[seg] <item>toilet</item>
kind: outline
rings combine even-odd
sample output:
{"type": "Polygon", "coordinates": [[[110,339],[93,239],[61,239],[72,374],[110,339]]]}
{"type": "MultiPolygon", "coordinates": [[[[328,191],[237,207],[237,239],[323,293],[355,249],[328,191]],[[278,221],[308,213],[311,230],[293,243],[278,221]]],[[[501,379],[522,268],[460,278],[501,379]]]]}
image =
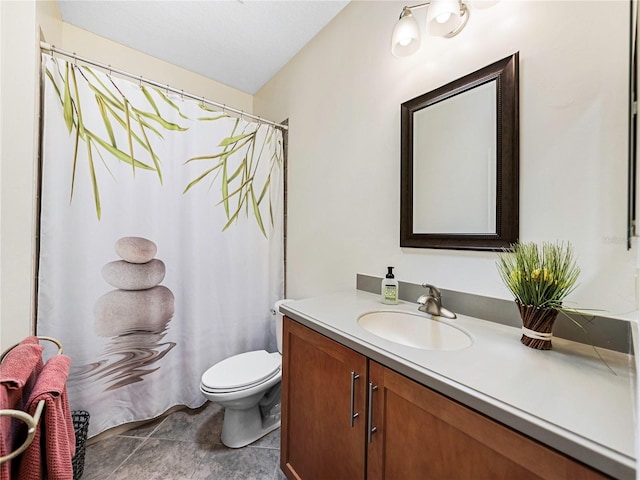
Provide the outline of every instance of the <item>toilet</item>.
{"type": "Polygon", "coordinates": [[[281,300],[275,303],[273,312],[276,324],[277,352],[271,353],[261,350],[242,353],[223,360],[210,367],[201,377],[200,390],[206,399],[219,404],[225,408],[221,439],[223,444],[231,448],[243,447],[257,440],[280,426],[280,407],[282,348],[282,315],[279,311],[279,306],[288,300],[281,300]]]}

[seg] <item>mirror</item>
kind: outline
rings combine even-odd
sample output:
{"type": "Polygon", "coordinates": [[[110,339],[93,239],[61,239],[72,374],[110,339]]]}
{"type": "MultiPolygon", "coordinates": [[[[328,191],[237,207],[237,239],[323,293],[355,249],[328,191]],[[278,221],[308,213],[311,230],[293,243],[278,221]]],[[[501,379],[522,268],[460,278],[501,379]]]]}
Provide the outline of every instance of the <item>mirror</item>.
{"type": "Polygon", "coordinates": [[[519,164],[518,53],[512,55],[435,90],[403,103],[401,107],[401,247],[485,250],[498,250],[508,247],[518,240],[519,225],[518,218],[519,164]]]}

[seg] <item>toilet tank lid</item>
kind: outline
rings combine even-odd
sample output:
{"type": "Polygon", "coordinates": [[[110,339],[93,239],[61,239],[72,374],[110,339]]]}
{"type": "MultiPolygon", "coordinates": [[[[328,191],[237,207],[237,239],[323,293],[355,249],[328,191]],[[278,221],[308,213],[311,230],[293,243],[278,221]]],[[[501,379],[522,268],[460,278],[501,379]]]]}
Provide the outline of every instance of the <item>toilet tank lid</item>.
{"type": "Polygon", "coordinates": [[[269,353],[264,350],[258,350],[244,353],[233,356],[219,362],[208,369],[202,376],[202,382],[206,387],[219,389],[238,388],[248,386],[259,383],[273,376],[281,368],[281,355],[278,353],[269,353]]]}

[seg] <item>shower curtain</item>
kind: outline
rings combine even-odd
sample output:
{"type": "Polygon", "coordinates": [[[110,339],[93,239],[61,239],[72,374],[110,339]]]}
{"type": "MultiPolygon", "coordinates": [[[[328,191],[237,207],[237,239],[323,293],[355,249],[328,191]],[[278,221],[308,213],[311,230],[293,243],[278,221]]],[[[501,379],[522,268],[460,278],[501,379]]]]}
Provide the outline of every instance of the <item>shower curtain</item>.
{"type": "Polygon", "coordinates": [[[283,294],[283,151],[282,132],[277,128],[236,118],[166,91],[111,76],[43,53],[42,161],[37,324],[37,334],[58,337],[73,362],[68,387],[71,408],[90,411],[89,437],[123,423],[154,418],[175,405],[200,406],[205,400],[198,389],[201,375],[211,365],[231,355],[257,349],[276,351],[275,332],[271,307],[283,294]]]}

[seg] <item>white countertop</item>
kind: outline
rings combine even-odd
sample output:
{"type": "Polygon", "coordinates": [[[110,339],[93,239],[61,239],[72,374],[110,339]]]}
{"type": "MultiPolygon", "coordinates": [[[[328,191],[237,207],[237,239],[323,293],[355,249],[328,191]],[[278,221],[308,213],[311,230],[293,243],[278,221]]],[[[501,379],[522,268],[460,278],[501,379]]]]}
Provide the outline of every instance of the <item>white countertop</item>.
{"type": "Polygon", "coordinates": [[[635,438],[637,423],[635,408],[636,376],[633,356],[598,348],[607,368],[591,346],[554,337],[552,350],[544,351],[532,349],[520,343],[520,329],[461,315],[455,320],[432,317],[468,333],[474,343],[463,350],[447,351],[426,350],[400,345],[376,336],[360,327],[357,320],[364,313],[382,310],[405,311],[431,317],[417,311],[417,304],[401,301],[399,305],[383,305],[378,295],[356,290],[307,299],[290,301],[280,307],[281,311],[291,318],[359,352],[372,359],[503,423],[615,478],[635,478],[636,457],[635,438]]]}

